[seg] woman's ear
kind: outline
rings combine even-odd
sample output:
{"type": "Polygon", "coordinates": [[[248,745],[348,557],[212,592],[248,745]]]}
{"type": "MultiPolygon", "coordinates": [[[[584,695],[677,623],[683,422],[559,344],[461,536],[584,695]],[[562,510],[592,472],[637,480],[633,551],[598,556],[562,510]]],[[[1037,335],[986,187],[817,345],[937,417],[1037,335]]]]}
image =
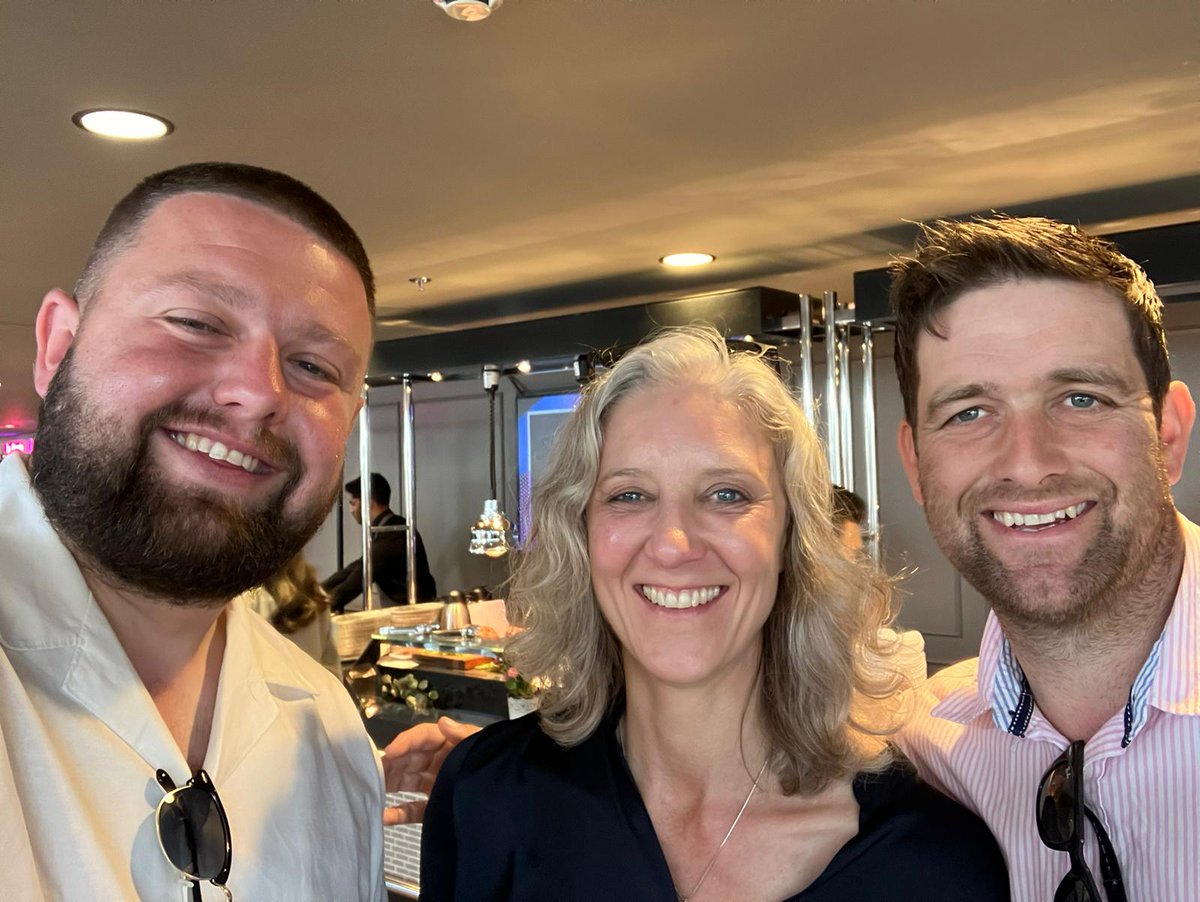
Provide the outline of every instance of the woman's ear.
{"type": "Polygon", "coordinates": [[[33,370],[35,390],[44,398],[51,380],[69,351],[79,327],[80,313],[78,304],[74,298],[59,289],[53,289],[45,295],[36,319],[35,328],[37,351],[33,370]]]}

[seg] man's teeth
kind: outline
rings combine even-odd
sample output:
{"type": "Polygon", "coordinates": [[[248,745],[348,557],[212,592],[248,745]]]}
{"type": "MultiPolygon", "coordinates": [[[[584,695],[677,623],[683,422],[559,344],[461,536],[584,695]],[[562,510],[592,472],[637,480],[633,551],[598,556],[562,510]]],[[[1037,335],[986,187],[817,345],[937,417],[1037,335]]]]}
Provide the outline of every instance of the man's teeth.
{"type": "Polygon", "coordinates": [[[993,518],[1008,527],[1025,527],[1040,526],[1075,518],[1083,511],[1086,503],[1080,503],[1052,512],[1037,514],[1025,514],[1013,512],[993,511],[993,518]]]}
{"type": "Polygon", "coordinates": [[[215,442],[208,438],[194,433],[174,433],[170,434],[177,443],[191,451],[204,454],[213,460],[224,461],[234,466],[239,466],[249,473],[253,473],[258,470],[260,462],[252,456],[236,450],[231,450],[219,441],[215,442]]]}
{"type": "Polygon", "coordinates": [[[683,590],[678,592],[646,585],[642,587],[642,594],[655,605],[668,608],[683,608],[694,607],[706,604],[718,596],[721,590],[719,586],[683,590]]]}

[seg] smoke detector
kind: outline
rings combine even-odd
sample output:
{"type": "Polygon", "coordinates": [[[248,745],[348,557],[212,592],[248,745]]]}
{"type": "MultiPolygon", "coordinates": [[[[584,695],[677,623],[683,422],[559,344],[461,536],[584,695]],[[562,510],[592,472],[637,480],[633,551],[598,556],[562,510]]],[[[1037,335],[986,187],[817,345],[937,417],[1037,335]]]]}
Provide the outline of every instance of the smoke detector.
{"type": "Polygon", "coordinates": [[[503,0],[432,0],[435,4],[444,10],[448,15],[457,20],[470,22],[483,20],[502,5],[503,0]]]}

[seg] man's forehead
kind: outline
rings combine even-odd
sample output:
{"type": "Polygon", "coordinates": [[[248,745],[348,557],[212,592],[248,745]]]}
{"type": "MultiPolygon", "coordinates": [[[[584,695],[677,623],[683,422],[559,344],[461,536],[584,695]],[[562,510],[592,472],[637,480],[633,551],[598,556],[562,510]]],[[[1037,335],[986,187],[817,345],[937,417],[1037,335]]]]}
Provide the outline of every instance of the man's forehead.
{"type": "Polygon", "coordinates": [[[237,195],[213,190],[185,192],[168,197],[155,204],[143,221],[139,232],[144,235],[153,235],[165,228],[201,233],[212,231],[221,231],[250,226],[277,228],[292,233],[297,237],[327,246],[326,242],[309,227],[267,203],[237,195]]]}
{"type": "Polygon", "coordinates": [[[1046,337],[1059,327],[1067,327],[1076,332],[1079,324],[1101,320],[1115,325],[1118,320],[1125,325],[1117,337],[1132,340],[1124,299],[1107,285],[1056,278],[1015,278],[964,290],[930,316],[928,327],[916,333],[916,349],[918,353],[927,348],[944,347],[991,337],[1046,337]]]}
{"type": "Polygon", "coordinates": [[[1056,279],[1014,280],[967,291],[943,308],[931,323],[932,330],[922,331],[917,338],[917,357],[922,397],[946,390],[948,382],[1007,382],[1021,379],[1056,378],[1055,374],[1070,371],[1129,370],[1127,378],[1140,377],[1131,329],[1123,302],[1107,286],[1056,279]]]}

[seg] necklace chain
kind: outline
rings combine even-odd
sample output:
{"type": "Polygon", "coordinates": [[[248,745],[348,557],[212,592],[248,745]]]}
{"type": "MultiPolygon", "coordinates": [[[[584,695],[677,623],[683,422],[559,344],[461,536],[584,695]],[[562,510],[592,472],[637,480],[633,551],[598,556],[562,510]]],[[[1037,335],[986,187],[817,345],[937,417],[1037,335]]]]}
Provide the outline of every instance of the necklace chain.
{"type": "Polygon", "coordinates": [[[763,764],[753,782],[737,814],[690,893],[686,895],[676,892],[677,902],[690,902],[696,895],[714,867],[719,856],[741,819],[749,804],[754,793],[758,788],[759,782],[765,771],[768,763],[765,759],[763,764]]]}

